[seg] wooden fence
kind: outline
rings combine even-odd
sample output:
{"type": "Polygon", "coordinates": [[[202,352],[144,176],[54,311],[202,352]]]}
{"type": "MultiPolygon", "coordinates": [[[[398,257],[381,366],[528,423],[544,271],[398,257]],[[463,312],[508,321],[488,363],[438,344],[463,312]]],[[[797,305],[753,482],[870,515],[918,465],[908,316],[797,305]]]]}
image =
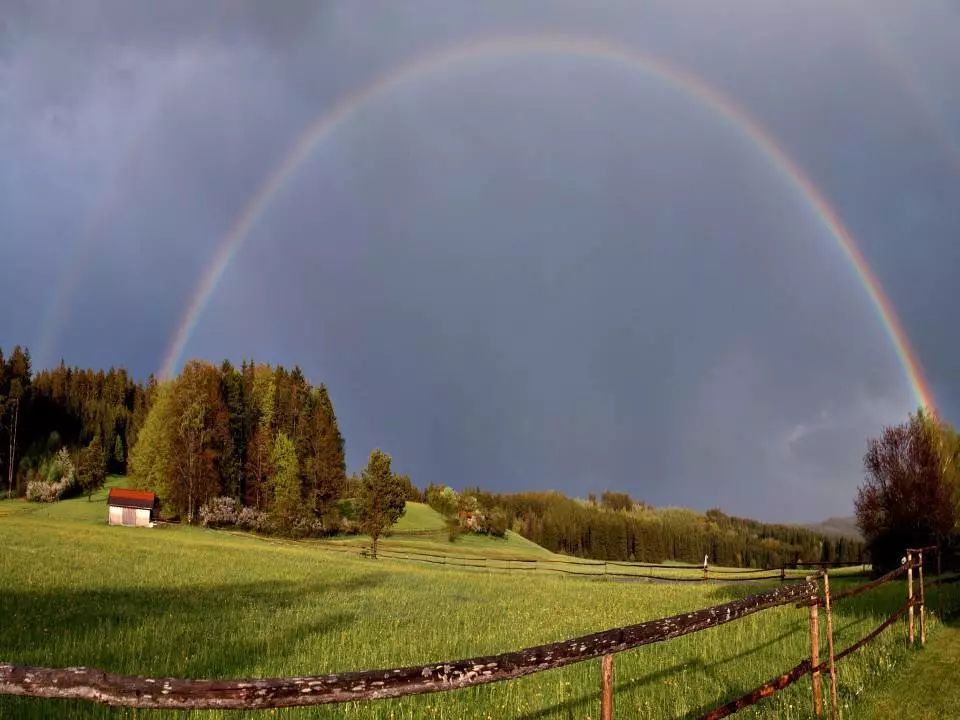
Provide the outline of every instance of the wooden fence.
{"type": "MultiPolygon", "coordinates": [[[[735,582],[755,582],[769,580],[784,582],[789,579],[801,580],[809,573],[802,568],[859,568],[865,574],[869,565],[859,562],[837,563],[797,562],[766,568],[744,568],[712,567],[706,562],[702,565],[659,564],[634,562],[553,558],[522,558],[441,554],[409,549],[381,549],[376,553],[379,558],[452,566],[459,568],[516,572],[541,572],[588,577],[604,577],[616,579],[643,579],[676,582],[700,582],[704,581],[735,582]]],[[[322,543],[317,546],[330,551],[357,555],[368,556],[368,551],[364,548],[322,543]]]]}
{"type": "Polygon", "coordinates": [[[83,667],[51,669],[0,662],[0,694],[89,700],[113,706],[178,709],[256,709],[314,705],[396,697],[446,691],[517,678],[601,657],[601,718],[612,718],[614,657],[617,653],[719,626],[767,609],[793,604],[810,612],[811,657],[746,694],[707,713],[704,718],[717,720],[770,696],[811,674],[815,714],[822,714],[821,676],[830,673],[832,717],[837,718],[837,663],[874,638],[908,612],[911,644],[914,638],[914,608],[919,607],[921,643],[925,640],[923,556],[923,549],[909,551],[904,566],[874,581],[831,596],[827,572],[721,605],[502,654],[408,667],[300,677],[228,680],[197,680],[162,677],[125,676],[83,667]],[[833,644],[832,605],[903,575],[908,574],[908,595],[906,603],[870,633],[846,649],[835,652],[833,644]],[[827,660],[820,662],[819,608],[826,610],[827,660]],[[919,569],[918,594],[914,595],[913,570],[919,569]]]}

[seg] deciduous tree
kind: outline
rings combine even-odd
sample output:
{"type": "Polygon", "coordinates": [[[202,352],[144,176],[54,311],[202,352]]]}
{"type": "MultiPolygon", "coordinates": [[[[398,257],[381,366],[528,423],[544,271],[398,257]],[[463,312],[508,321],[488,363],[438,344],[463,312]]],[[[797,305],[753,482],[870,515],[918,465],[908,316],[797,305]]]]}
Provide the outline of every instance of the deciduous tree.
{"type": "Polygon", "coordinates": [[[864,460],[865,483],[860,487],[855,503],[858,525],[868,544],[874,566],[878,568],[892,567],[897,564],[905,548],[941,543],[956,527],[955,486],[958,448],[953,430],[921,409],[903,424],[884,428],[880,436],[869,440],[864,460]]]}
{"type": "Polygon", "coordinates": [[[299,516],[303,515],[302,499],[300,489],[299,465],[294,444],[284,432],[277,432],[271,455],[272,475],[270,480],[271,512],[276,522],[285,530],[290,530],[299,516]]]}
{"type": "Polygon", "coordinates": [[[379,539],[385,530],[394,524],[405,512],[405,497],[404,488],[397,481],[391,470],[391,456],[376,448],[370,455],[367,466],[363,469],[357,512],[363,531],[370,535],[372,542],[371,554],[376,558],[379,539]]]}

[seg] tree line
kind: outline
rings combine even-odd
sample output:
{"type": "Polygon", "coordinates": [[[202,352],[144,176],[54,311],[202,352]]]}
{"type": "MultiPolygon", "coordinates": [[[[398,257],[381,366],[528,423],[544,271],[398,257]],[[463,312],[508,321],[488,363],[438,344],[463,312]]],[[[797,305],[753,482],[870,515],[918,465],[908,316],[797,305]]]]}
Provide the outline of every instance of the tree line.
{"type": "Polygon", "coordinates": [[[556,491],[498,494],[471,487],[461,493],[440,486],[427,488],[426,501],[445,516],[459,518],[461,529],[496,534],[500,524],[555,552],[592,559],[657,563],[670,560],[698,564],[708,555],[710,564],[744,567],[776,567],[795,562],[861,562],[865,560],[864,544],[854,539],[828,536],[799,526],[772,524],[729,516],[717,509],[701,513],[679,508],[658,509],[632,499],[627,493],[605,492],[598,498],[592,495],[585,500],[572,499],[556,491]]]}
{"type": "Polygon", "coordinates": [[[219,367],[197,360],[187,363],[178,378],[152,383],[148,395],[148,412],[130,456],[129,475],[136,486],[156,492],[167,515],[189,522],[199,521],[201,510],[217,498],[227,498],[255,512],[262,523],[268,521],[284,530],[335,532],[340,527],[341,513],[337,503],[342,497],[346,482],[345,446],[326,386],[311,386],[300,369],[245,362],[238,368],[225,360],[219,367]]]}
{"type": "Polygon", "coordinates": [[[309,384],[300,369],[245,362],[238,366],[191,361],[175,379],[137,381],[121,368],[93,370],[65,366],[33,372],[29,350],[17,345],[7,354],[0,347],[0,486],[8,493],[46,502],[101,486],[108,473],[129,474],[131,483],[158,493],[165,515],[189,522],[237,525],[258,531],[314,535],[367,529],[378,536],[392,524],[371,524],[370,514],[399,518],[396,498],[427,501],[448,518],[452,540],[462,531],[501,535],[510,529],[554,551],[582,557],[612,560],[701,562],[706,554],[715,565],[774,566],[799,560],[857,562],[868,556],[878,568],[894,566],[907,546],[960,547],[960,435],[936,413],[921,410],[867,442],[863,483],[856,496],[857,521],[866,544],[793,526],[769,524],[730,516],[716,509],[703,513],[680,509],[656,509],[615,491],[578,501],[555,492],[496,494],[475,487],[458,493],[442,485],[430,485],[422,494],[407,476],[393,473],[387,454],[374,451],[363,474],[347,477],[344,442],[326,386],[309,384]],[[370,491],[372,477],[379,477],[377,494],[370,491]]]}
{"type": "Polygon", "coordinates": [[[0,348],[0,442],[5,452],[0,452],[0,464],[8,495],[23,495],[30,487],[43,499],[55,499],[72,490],[89,492],[102,482],[108,472],[125,473],[128,452],[146,415],[147,391],[122,369],[96,370],[68,367],[62,362],[55,368],[33,373],[29,350],[16,345],[7,357],[0,348]]]}

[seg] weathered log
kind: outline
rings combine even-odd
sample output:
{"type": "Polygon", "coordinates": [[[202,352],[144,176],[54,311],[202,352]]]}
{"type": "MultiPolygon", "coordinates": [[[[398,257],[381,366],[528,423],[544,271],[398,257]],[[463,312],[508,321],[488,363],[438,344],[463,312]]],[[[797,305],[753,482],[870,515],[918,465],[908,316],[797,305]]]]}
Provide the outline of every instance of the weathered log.
{"type": "Polygon", "coordinates": [[[785,673],[769,681],[740,697],[712,710],[703,716],[701,720],[718,720],[733,714],[762,700],[789,686],[810,672],[811,664],[809,660],[803,660],[802,662],[785,673]]]}
{"type": "Polygon", "coordinates": [[[300,677],[233,680],[194,680],[163,677],[124,676],[84,667],[53,669],[0,663],[0,694],[85,699],[109,705],[146,708],[203,709],[228,708],[275,708],[379,699],[450,690],[512,679],[704,630],[768,609],[791,603],[816,593],[814,582],[807,580],[713,607],[502,654],[412,667],[300,677]]]}
{"type": "Polygon", "coordinates": [[[939,577],[938,578],[927,583],[927,587],[932,587],[960,582],[960,575],[951,575],[947,576],[939,577]]]}
{"type": "MultiPolygon", "coordinates": [[[[834,661],[837,662],[861,648],[878,636],[884,630],[895,622],[904,615],[910,605],[908,601],[872,631],[855,643],[835,655],[834,661]]],[[[822,664],[813,670],[819,671],[823,666],[822,664]]]]}
{"type": "MultiPolygon", "coordinates": [[[[869,582],[861,584],[847,590],[832,595],[832,600],[835,604],[838,601],[859,595],[894,579],[907,571],[907,565],[903,565],[869,582]]],[[[818,604],[823,608],[825,604],[824,598],[817,598],[803,603],[798,603],[798,608],[810,603],[818,604]]]]}

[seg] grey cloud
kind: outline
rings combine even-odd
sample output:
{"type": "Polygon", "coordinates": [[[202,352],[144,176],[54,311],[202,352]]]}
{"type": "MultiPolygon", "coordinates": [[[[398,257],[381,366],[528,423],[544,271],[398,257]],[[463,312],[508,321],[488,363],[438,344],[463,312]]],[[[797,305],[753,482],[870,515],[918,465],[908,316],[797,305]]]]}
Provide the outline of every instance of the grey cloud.
{"type": "MultiPolygon", "coordinates": [[[[328,383],[347,437],[349,464],[357,467],[372,446],[384,446],[417,481],[479,484],[499,490],[556,487],[576,495],[616,487],[652,502],[707,507],[777,519],[812,520],[849,511],[866,436],[904,416],[914,402],[886,330],[843,252],[798,190],[743,132],[664,80],[594,58],[519,54],[487,57],[427,74],[366,104],[315,150],[259,218],[200,319],[186,354],[301,364],[313,379],[328,383]]],[[[415,55],[479,37],[541,33],[595,36],[648,52],[687,68],[747,108],[817,184],[843,217],[897,308],[949,418],[960,410],[954,383],[954,268],[960,262],[958,176],[940,135],[930,131],[931,111],[948,129],[960,98],[944,69],[958,66],[960,53],[946,40],[950,7],[931,4],[909,13],[895,5],[877,31],[906,57],[925,105],[919,108],[870,38],[857,5],[768,3],[712,4],[452,3],[15,3],[0,30],[0,285],[25,301],[0,308],[0,344],[41,344],[42,363],[125,364],[141,377],[156,369],[200,277],[231,224],[304,129],[343,97],[415,55]]]]}

